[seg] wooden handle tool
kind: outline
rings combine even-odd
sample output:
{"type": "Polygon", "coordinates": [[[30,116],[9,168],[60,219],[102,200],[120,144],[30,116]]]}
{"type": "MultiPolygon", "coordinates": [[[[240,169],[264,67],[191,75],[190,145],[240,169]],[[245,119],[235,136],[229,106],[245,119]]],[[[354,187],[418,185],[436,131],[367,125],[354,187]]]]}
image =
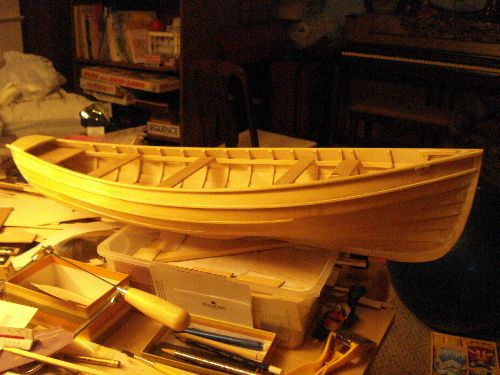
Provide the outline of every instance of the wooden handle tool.
{"type": "Polygon", "coordinates": [[[146,315],[177,331],[181,331],[187,328],[190,323],[190,315],[186,310],[157,296],[135,288],[126,288],[117,287],[117,290],[122,294],[127,302],[146,315]]]}
{"type": "Polygon", "coordinates": [[[96,370],[88,367],[49,357],[36,353],[17,348],[9,348],[5,347],[3,350],[17,355],[36,360],[45,363],[63,368],[80,372],[85,374],[102,375],[106,375],[107,372],[96,370]]]}
{"type": "Polygon", "coordinates": [[[190,315],[186,310],[159,297],[153,294],[148,293],[138,289],[129,287],[120,287],[101,277],[81,267],[76,263],[64,257],[57,255],[52,248],[43,248],[47,253],[51,254],[81,270],[92,275],[116,289],[124,298],[128,303],[146,315],[171,328],[178,331],[182,331],[188,327],[190,323],[190,315]]]}

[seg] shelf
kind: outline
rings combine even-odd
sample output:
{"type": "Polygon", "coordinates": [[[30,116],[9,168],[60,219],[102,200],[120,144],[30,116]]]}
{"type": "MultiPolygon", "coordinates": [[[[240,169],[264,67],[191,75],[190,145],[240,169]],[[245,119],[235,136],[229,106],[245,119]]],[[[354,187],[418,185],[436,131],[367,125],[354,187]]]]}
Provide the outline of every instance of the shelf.
{"type": "Polygon", "coordinates": [[[105,60],[92,60],[79,58],[75,59],[75,63],[86,65],[95,65],[113,67],[154,72],[174,73],[178,73],[179,69],[179,59],[174,60],[171,65],[158,67],[150,65],[143,64],[139,64],[120,62],[116,62],[105,60]]]}

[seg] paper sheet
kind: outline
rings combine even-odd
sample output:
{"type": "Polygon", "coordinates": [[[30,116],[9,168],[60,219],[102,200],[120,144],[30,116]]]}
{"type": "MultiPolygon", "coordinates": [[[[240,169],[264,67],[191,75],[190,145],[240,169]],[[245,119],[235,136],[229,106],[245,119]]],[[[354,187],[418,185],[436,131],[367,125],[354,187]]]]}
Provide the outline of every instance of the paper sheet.
{"type": "Polygon", "coordinates": [[[25,328],[29,323],[37,311],[39,309],[32,307],[28,306],[9,302],[0,300],[0,326],[12,327],[17,328],[25,328]]]}
{"type": "Polygon", "coordinates": [[[95,218],[100,216],[89,212],[80,211],[70,208],[55,201],[47,198],[25,193],[3,193],[0,198],[0,203],[2,207],[12,207],[13,209],[3,226],[16,226],[21,227],[25,226],[32,227],[41,225],[57,223],[88,218],[95,218]],[[36,212],[33,211],[36,206],[36,212]]]}
{"type": "Polygon", "coordinates": [[[20,255],[13,258],[11,263],[16,270],[25,266],[31,262],[34,255],[44,247],[50,246],[55,247],[59,244],[69,239],[84,235],[88,233],[103,232],[109,231],[120,227],[123,224],[112,222],[107,222],[95,221],[97,222],[85,223],[81,223],[69,225],[65,229],[50,237],[36,246],[20,255]]]}

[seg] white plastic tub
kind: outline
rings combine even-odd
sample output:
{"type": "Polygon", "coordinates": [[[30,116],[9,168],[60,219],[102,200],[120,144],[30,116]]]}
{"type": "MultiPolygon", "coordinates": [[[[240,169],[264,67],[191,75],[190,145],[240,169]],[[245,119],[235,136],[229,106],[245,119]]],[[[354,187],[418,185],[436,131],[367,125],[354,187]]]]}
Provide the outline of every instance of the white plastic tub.
{"type": "MultiPolygon", "coordinates": [[[[322,289],[331,273],[335,258],[335,253],[318,249],[294,246],[234,255],[223,256],[176,262],[169,264],[192,269],[207,269],[214,273],[224,274],[231,269],[235,281],[248,283],[251,291],[254,327],[277,333],[277,345],[288,348],[294,348],[301,345],[316,310],[316,303],[322,289]],[[282,281],[278,287],[265,282],[267,278],[282,281]],[[251,276],[251,281],[246,281],[245,276],[251,276]],[[259,277],[264,281],[259,283],[259,277]]],[[[111,267],[117,271],[129,274],[131,285],[154,293],[153,283],[149,269],[155,262],[138,258],[133,256],[139,248],[151,246],[161,233],[157,230],[137,227],[128,225],[122,228],[98,245],[98,253],[105,258],[111,267]]]]}

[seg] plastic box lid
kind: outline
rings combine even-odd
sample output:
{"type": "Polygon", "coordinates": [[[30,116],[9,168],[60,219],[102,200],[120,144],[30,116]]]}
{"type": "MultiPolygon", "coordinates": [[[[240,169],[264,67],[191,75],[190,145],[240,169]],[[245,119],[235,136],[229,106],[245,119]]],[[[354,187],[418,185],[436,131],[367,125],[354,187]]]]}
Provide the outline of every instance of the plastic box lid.
{"type": "MultiPolygon", "coordinates": [[[[335,252],[326,250],[301,246],[290,245],[282,248],[256,251],[246,253],[173,262],[167,264],[194,269],[225,273],[230,269],[233,274],[232,278],[236,282],[243,282],[249,285],[252,293],[265,294],[277,298],[300,300],[318,297],[322,288],[330,275],[336,256],[335,252]],[[278,287],[272,286],[264,280],[279,280],[278,287]]],[[[139,248],[148,246],[158,238],[161,232],[154,229],[126,225],[98,245],[98,253],[109,261],[126,263],[135,266],[149,269],[154,262],[133,256],[139,248]]]]}

